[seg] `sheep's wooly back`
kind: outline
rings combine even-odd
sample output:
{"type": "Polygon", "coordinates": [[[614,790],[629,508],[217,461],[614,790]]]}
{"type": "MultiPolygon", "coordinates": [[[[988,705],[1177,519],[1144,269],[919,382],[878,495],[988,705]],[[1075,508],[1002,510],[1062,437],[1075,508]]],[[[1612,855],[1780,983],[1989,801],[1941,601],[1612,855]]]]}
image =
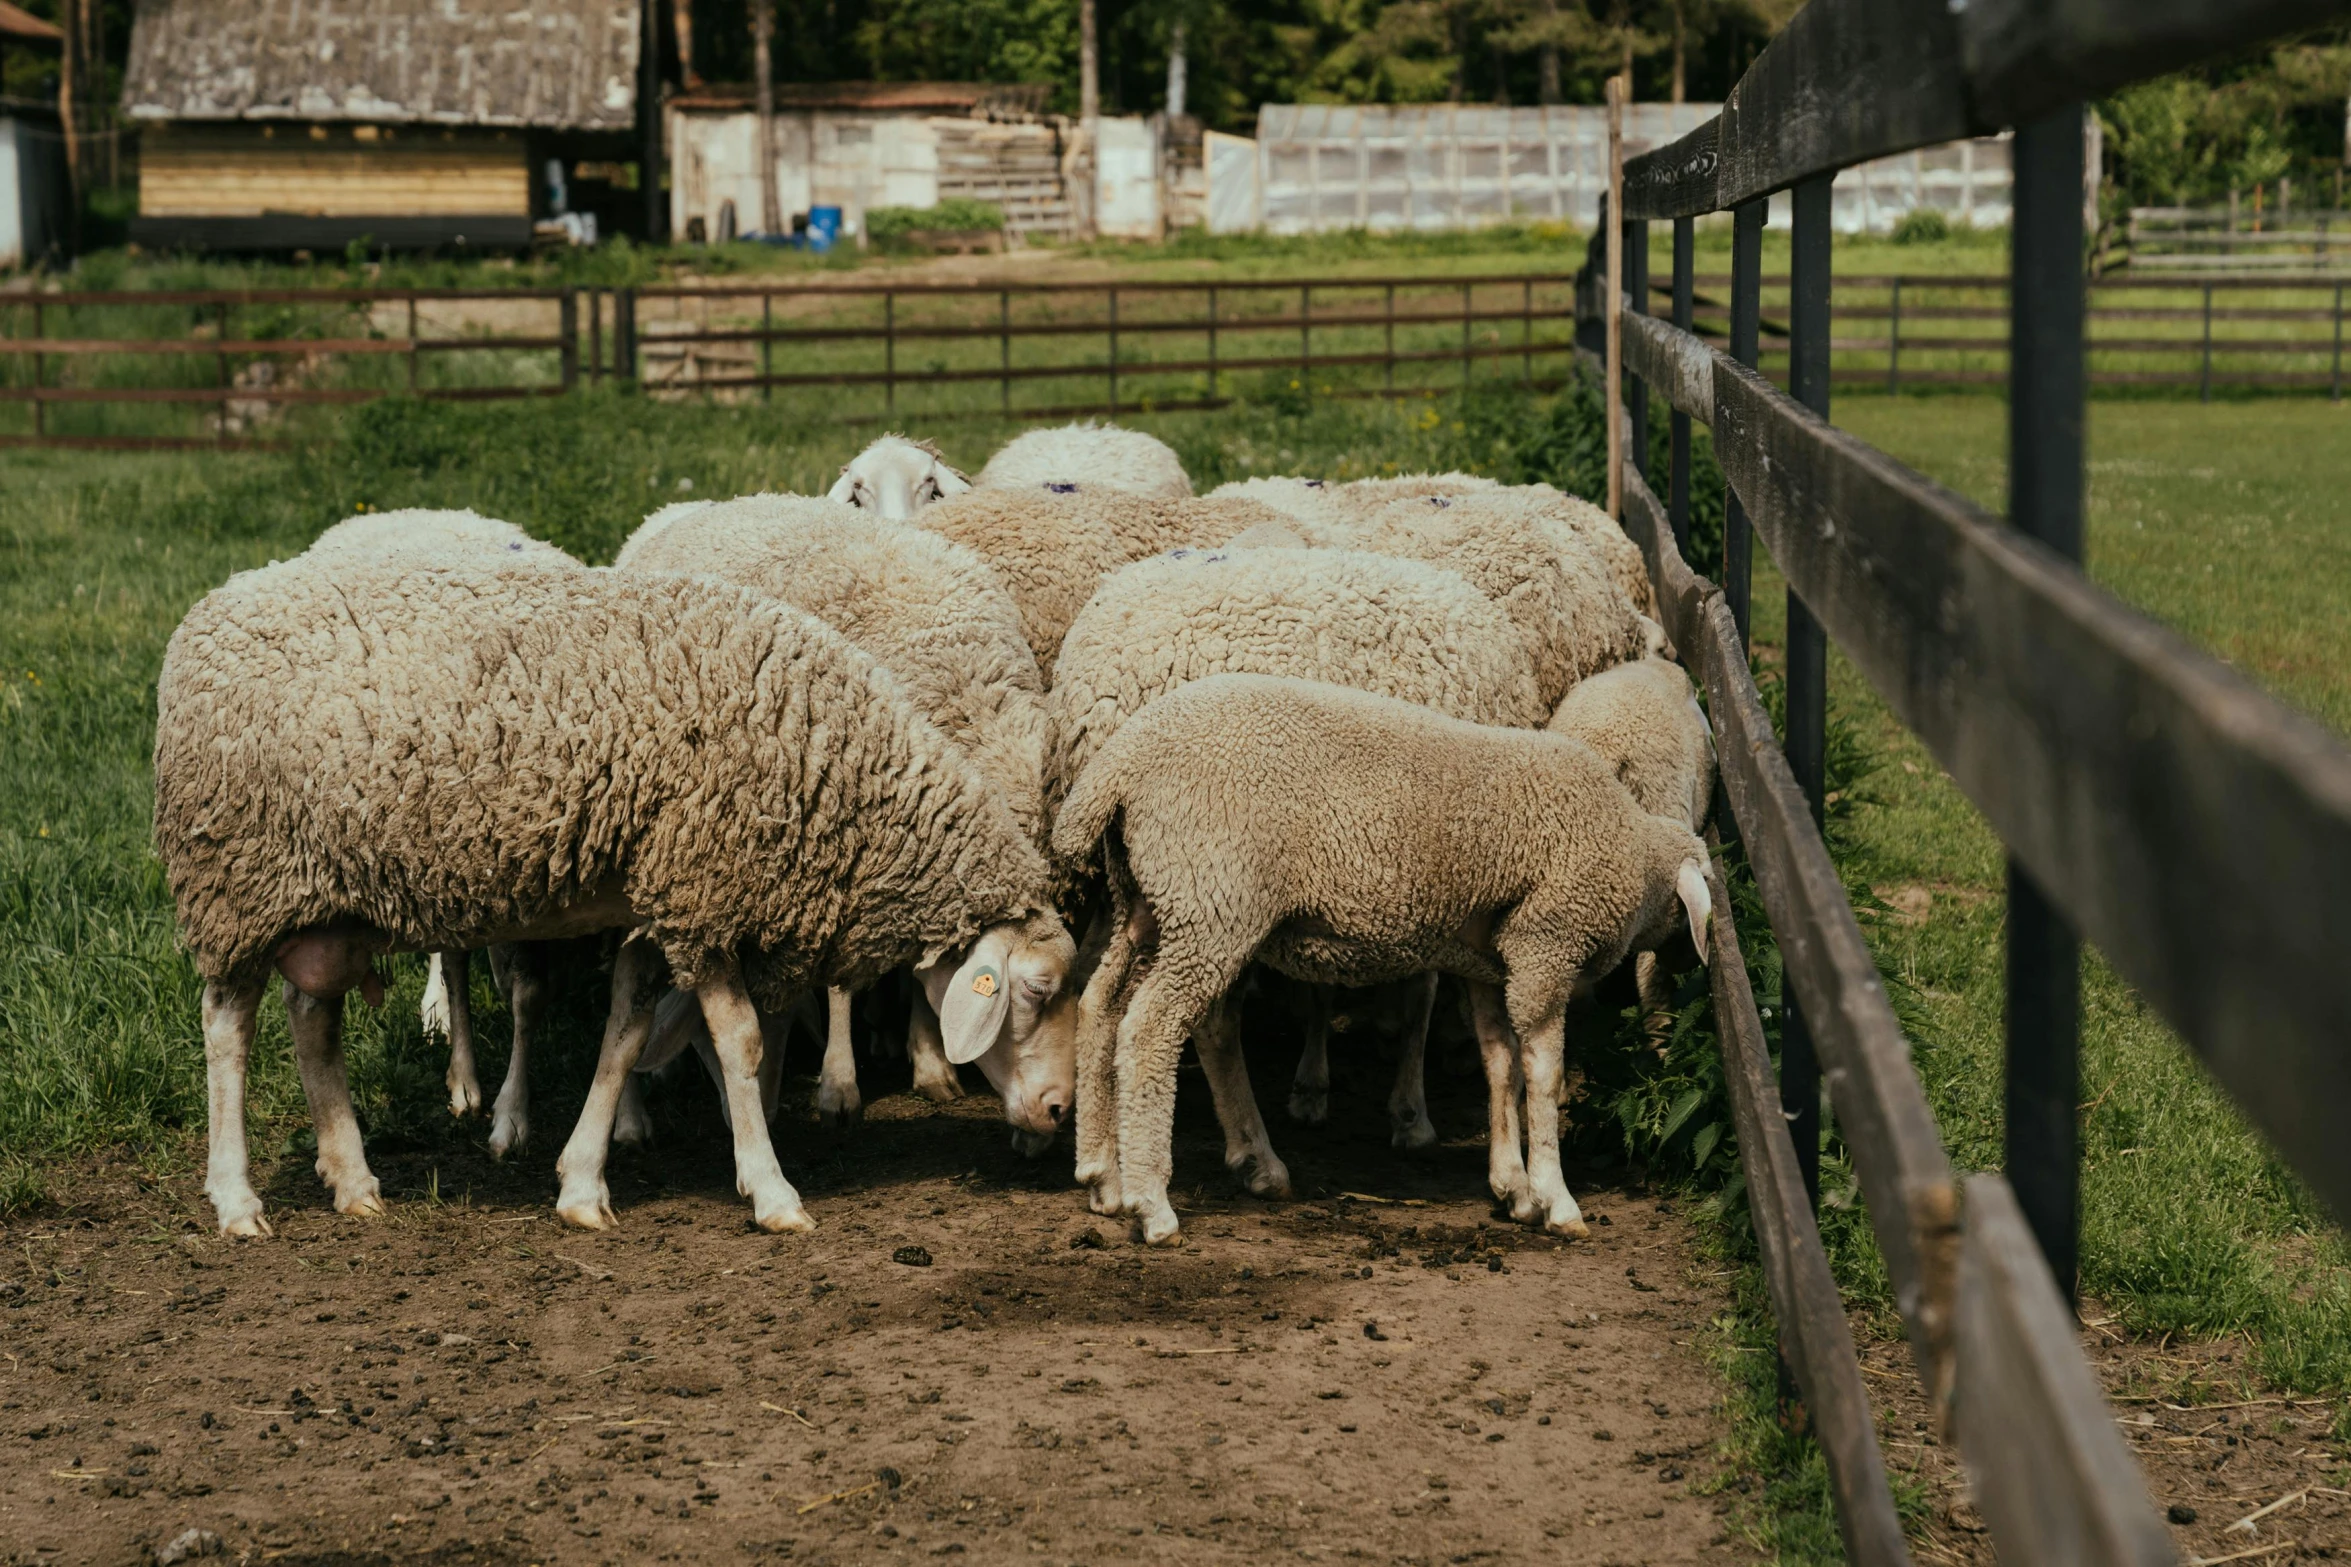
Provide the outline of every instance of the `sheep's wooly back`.
{"type": "Polygon", "coordinates": [[[1494,604],[1455,574],[1409,560],[1340,550],[1253,549],[1232,551],[1180,551],[1129,567],[1106,582],[1069,632],[1049,701],[1056,755],[1048,774],[1049,803],[1055,803],[1125,720],[1159,695],[1213,674],[1248,673],[1309,679],[1409,701],[1481,724],[1538,728],[1548,717],[1517,631],[1494,604]]]}
{"type": "Polygon", "coordinates": [[[416,508],[356,515],[326,529],[304,554],[311,560],[430,566],[528,565],[558,569],[585,569],[580,562],[559,548],[536,539],[511,523],[482,517],[472,511],[416,508]]]}
{"type": "Polygon", "coordinates": [[[1063,636],[1102,580],[1126,566],[1179,547],[1213,547],[1252,527],[1282,519],[1263,505],[1241,498],[1158,499],[1083,486],[1021,491],[978,489],[925,507],[916,523],[970,549],[993,567],[1019,608],[1025,633],[1047,683],[1051,684],[1063,636]]]}
{"type": "Polygon", "coordinates": [[[1337,520],[1338,512],[1331,494],[1336,487],[1323,480],[1288,476],[1262,476],[1225,483],[1209,493],[1209,499],[1246,499],[1264,505],[1288,520],[1309,523],[1323,523],[1337,520]]]}
{"type": "Polygon", "coordinates": [[[1656,614],[1654,592],[1640,548],[1605,510],[1589,501],[1542,483],[1461,498],[1457,503],[1466,517],[1488,514],[1529,516],[1557,539],[1572,539],[1600,563],[1633,607],[1654,618],[1656,614]]]}
{"type": "Polygon", "coordinates": [[[1357,517],[1370,516],[1395,501],[1459,496],[1500,490],[1499,484],[1491,478],[1452,471],[1434,474],[1424,473],[1354,480],[1330,488],[1325,492],[1337,513],[1357,517]]]}
{"type": "Polygon", "coordinates": [[[1641,621],[1598,561],[1576,541],[1561,538],[1522,507],[1498,505],[1488,497],[1403,499],[1388,503],[1364,520],[1318,529],[1314,542],[1418,560],[1459,574],[1503,610],[1525,639],[1543,701],[1552,707],[1577,680],[1642,654],[1646,647],[1641,621]]]}
{"type": "Polygon", "coordinates": [[[1583,741],[1612,763],[1618,777],[1646,812],[1685,821],[1694,832],[1701,828],[1714,790],[1715,754],[1710,725],[1698,705],[1687,673],[1676,663],[1654,656],[1628,662],[1584,681],[1569,691],[1546,726],[1550,731],[1583,741]]]}
{"type": "Polygon", "coordinates": [[[622,890],[689,985],[720,952],[738,953],[756,996],[780,1006],[815,976],[854,985],[1045,905],[1045,863],[965,757],[905,700],[895,680],[819,621],[739,587],[707,579],[594,572],[407,570],[297,561],[241,574],[197,604],[170,640],[158,688],[155,832],[186,943],[205,977],[258,977],[287,932],[332,920],[365,921],[406,949],[468,944],[611,890],[622,890]]]}
{"type": "Polygon", "coordinates": [[[618,569],[710,575],[749,587],[823,620],[899,678],[918,709],[971,756],[982,775],[1002,792],[1025,833],[1042,843],[1043,685],[1016,606],[994,573],[976,554],[935,533],[827,499],[771,494],[665,508],[647,521],[618,554],[618,569]]]}
{"type": "Polygon", "coordinates": [[[1088,422],[1027,431],[995,452],[974,483],[978,488],[1021,490],[1064,482],[1101,487],[1160,498],[1189,498],[1193,493],[1191,482],[1174,450],[1153,436],[1111,425],[1088,422]]]}

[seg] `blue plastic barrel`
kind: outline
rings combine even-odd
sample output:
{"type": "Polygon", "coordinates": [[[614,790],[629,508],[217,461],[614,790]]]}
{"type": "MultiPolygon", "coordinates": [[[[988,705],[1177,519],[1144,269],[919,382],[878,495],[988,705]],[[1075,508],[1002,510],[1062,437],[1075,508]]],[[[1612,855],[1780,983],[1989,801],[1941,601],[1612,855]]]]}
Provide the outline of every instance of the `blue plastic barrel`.
{"type": "Polygon", "coordinates": [[[812,206],[809,215],[804,244],[812,251],[830,251],[839,240],[843,216],[842,209],[838,205],[812,206]]]}

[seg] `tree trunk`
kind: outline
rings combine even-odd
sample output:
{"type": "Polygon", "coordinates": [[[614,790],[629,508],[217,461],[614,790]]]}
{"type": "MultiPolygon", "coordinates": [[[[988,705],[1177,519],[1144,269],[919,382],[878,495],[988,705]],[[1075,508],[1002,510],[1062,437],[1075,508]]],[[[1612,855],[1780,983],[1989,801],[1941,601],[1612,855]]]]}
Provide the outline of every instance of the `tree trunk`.
{"type": "Polygon", "coordinates": [[[700,87],[703,82],[694,65],[693,19],[693,0],[672,0],[677,56],[682,84],[689,90],[700,87]]]}
{"type": "Polygon", "coordinates": [[[89,89],[85,77],[87,65],[82,48],[84,35],[81,16],[84,0],[60,0],[59,22],[63,38],[59,63],[58,108],[68,165],[71,212],[69,227],[78,220],[85,178],[81,129],[89,89]]]}
{"type": "Polygon", "coordinates": [[[1187,111],[1187,85],[1186,24],[1179,20],[1171,28],[1168,57],[1165,113],[1170,120],[1183,117],[1187,111]]]}
{"type": "MultiPolygon", "coordinates": [[[[1538,50],[1538,101],[1545,106],[1557,105],[1561,99],[1561,80],[1559,50],[1555,37],[1547,37],[1538,50]]],[[[1557,0],[1544,0],[1543,7],[1545,22],[1555,27],[1559,16],[1557,0]]]]}
{"type": "Polygon", "coordinates": [[[1095,209],[1096,203],[1098,130],[1100,113],[1096,0],[1080,0],[1080,146],[1075,168],[1078,190],[1075,205],[1080,240],[1092,240],[1097,234],[1095,209]]]}
{"type": "Polygon", "coordinates": [[[776,178],[772,42],[774,27],[774,0],[753,0],[752,11],[758,147],[758,167],[761,189],[761,233],[779,238],[787,232],[783,219],[776,178]]]}
{"type": "Polygon", "coordinates": [[[1672,0],[1672,64],[1670,101],[1677,106],[1686,101],[1686,17],[1684,0],[1672,0]]]}

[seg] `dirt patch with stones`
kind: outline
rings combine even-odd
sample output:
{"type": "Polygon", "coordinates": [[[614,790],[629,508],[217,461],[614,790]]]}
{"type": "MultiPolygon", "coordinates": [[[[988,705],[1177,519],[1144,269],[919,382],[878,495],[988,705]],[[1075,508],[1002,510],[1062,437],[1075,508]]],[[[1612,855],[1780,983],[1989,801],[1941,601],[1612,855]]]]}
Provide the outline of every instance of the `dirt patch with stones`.
{"type": "MultiPolygon", "coordinates": [[[[1177,1166],[1187,1245],[1149,1252],[1085,1210],[1064,1150],[1038,1163],[1016,1156],[987,1098],[944,1107],[890,1095],[845,1137],[784,1121],[778,1149],[822,1227],[810,1237],[752,1233],[709,1104],[672,1109],[660,1147],[615,1159],[616,1233],[569,1233],[551,1218],[551,1148],[499,1168],[473,1148],[376,1152],[392,1215],[375,1223],[337,1217],[300,1157],[265,1175],[275,1240],[219,1241],[190,1174],[143,1182],[120,1170],[61,1174],[61,1204],[0,1231],[0,1562],[151,1562],[156,1547],[202,1529],[234,1560],[298,1563],[760,1560],[1264,1561],[1269,1555],[1409,1562],[1691,1563],[1736,1560],[1714,1489],[1724,1394],[1695,1341],[1725,1302],[1671,1206],[1571,1168],[1594,1222],[1592,1241],[1565,1244],[1495,1219],[1482,1198],[1483,1147],[1473,1134],[1411,1159],[1386,1148],[1381,1070],[1341,1066],[1330,1128],[1280,1132],[1302,1197],[1271,1205],[1232,1192],[1198,1074],[1187,1069],[1177,1166]]],[[[1483,1121],[1475,1083],[1435,1083],[1439,1128],[1468,1134],[1483,1121]]],[[[1260,1098],[1278,1108],[1288,1057],[1268,1051],[1260,1098]]]]}

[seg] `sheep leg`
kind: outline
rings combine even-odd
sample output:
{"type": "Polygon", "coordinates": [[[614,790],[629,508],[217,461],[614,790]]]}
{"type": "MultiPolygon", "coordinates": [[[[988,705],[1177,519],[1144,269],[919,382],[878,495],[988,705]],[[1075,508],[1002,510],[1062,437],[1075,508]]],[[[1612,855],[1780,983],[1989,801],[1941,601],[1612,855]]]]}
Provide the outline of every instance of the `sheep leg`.
{"type": "Polygon", "coordinates": [[[1675,978],[1657,952],[1638,953],[1635,958],[1635,976],[1644,1041],[1662,1056],[1669,1045],[1673,1029],[1673,1003],[1676,989],[1675,978]]]}
{"type": "Polygon", "coordinates": [[[512,1023],[512,1041],[508,1068],[494,1104],[489,1148],[498,1159],[526,1144],[529,1135],[528,1102],[529,1083],[528,1070],[529,1043],[546,990],[545,947],[537,943],[517,943],[490,948],[494,976],[508,999],[512,1023]]]}
{"type": "Polygon", "coordinates": [[[1256,1196],[1286,1200],[1293,1194],[1289,1173],[1272,1148],[1249,1078],[1240,1039],[1238,998],[1228,991],[1211,1006],[1193,1037],[1225,1136],[1225,1165],[1256,1196]]]}
{"type": "Polygon", "coordinates": [[[925,994],[918,985],[912,996],[906,1040],[907,1053],[913,1064],[913,1089],[936,1102],[944,1103],[963,1097],[964,1091],[955,1067],[946,1059],[938,1019],[925,994]]]}
{"type": "MultiPolygon", "coordinates": [[[[817,1096],[817,1111],[820,1124],[843,1129],[859,1119],[863,1108],[858,1088],[851,1031],[852,1004],[850,991],[837,987],[827,987],[828,1028],[817,1096]]],[[[944,1062],[943,1045],[939,1047],[940,1061],[944,1062]]]]}
{"type": "Polygon", "coordinates": [[[1520,993],[1513,996],[1512,1013],[1522,1045],[1528,1147],[1527,1156],[1528,1201],[1523,1212],[1514,1204],[1513,1217],[1523,1222],[1538,1222],[1549,1233],[1581,1238],[1589,1233],[1578,1206],[1564,1181],[1559,1149],[1559,1103],[1564,1075],[1565,1007],[1559,1000],[1520,993]]]}
{"type": "Polygon", "coordinates": [[[315,1168],[333,1191],[335,1211],[354,1216],[381,1216],[385,1211],[378,1182],[366,1163],[361,1135],[352,1110],[342,1043],[343,996],[319,999],[286,982],[283,990],[296,1061],[312,1117],[318,1155],[315,1168]]]}
{"type": "Polygon", "coordinates": [[[1329,1022],[1336,1003],[1335,987],[1318,984],[1308,987],[1309,1016],[1306,1023],[1305,1042],[1296,1070],[1287,1109],[1291,1119],[1302,1124],[1321,1125],[1327,1120],[1330,1076],[1328,1049],[1329,1022]]]}
{"type": "Polygon", "coordinates": [[[429,959],[430,972],[423,1010],[428,1030],[437,1023],[448,1039],[450,1058],[445,1078],[453,1116],[464,1117],[481,1109],[482,1097],[477,1076],[470,1020],[469,952],[458,949],[433,952],[429,959]]]}
{"type": "Polygon", "coordinates": [[[560,1183],[557,1216],[568,1225],[589,1230],[609,1228],[616,1223],[604,1171],[615,1118],[626,1079],[642,1053],[652,1027],[654,1012],[652,988],[644,983],[654,956],[641,942],[623,941],[616,954],[611,985],[609,1013],[596,1071],[577,1125],[556,1163],[560,1183]]]}
{"type": "Polygon", "coordinates": [[[1081,997],[1076,1060],[1077,1119],[1075,1177],[1089,1189],[1089,1207],[1096,1213],[1110,1215],[1120,1211],[1116,1052],[1120,1022],[1130,998],[1128,992],[1150,924],[1138,897],[1131,904],[1122,898],[1110,915],[1111,935],[1081,997]]]}
{"type": "Polygon", "coordinates": [[[1392,1129],[1392,1147],[1414,1151],[1432,1146],[1438,1138],[1428,1112],[1425,1091],[1425,1056],[1440,976],[1433,970],[1422,977],[1416,1015],[1404,1034],[1400,1059],[1388,1103],[1392,1129]]]}
{"type": "Polygon", "coordinates": [[[759,1079],[765,1053],[763,1034],[757,1012],[731,960],[696,988],[723,1076],[724,1095],[733,1138],[739,1193],[752,1201],[755,1224],[769,1233],[803,1232],[815,1229],[796,1192],[783,1175],[770,1138],[759,1079]]]}
{"type": "Polygon", "coordinates": [[[1167,1195],[1172,1173],[1172,1127],[1181,1050],[1185,1039],[1196,1032],[1220,995],[1238,974],[1212,974],[1202,962],[1167,953],[1164,941],[1158,960],[1138,987],[1117,1032],[1119,1178],[1125,1211],[1140,1220],[1144,1244],[1154,1246],[1180,1245],[1179,1222],[1167,1195]]]}
{"type": "Polygon", "coordinates": [[[208,1164],[205,1191],[215,1209],[222,1236],[267,1237],[273,1233],[250,1182],[245,1115],[246,1066],[263,985],[206,981],[202,1003],[208,1086],[208,1164]]]}
{"type": "Polygon", "coordinates": [[[1489,1187],[1496,1199],[1509,1207],[1514,1217],[1524,1219],[1532,1215],[1527,1171],[1522,1161],[1519,1107],[1523,1083],[1519,1050],[1499,987],[1473,982],[1468,987],[1473,1022],[1488,1083],[1489,1133],[1489,1187]]]}

